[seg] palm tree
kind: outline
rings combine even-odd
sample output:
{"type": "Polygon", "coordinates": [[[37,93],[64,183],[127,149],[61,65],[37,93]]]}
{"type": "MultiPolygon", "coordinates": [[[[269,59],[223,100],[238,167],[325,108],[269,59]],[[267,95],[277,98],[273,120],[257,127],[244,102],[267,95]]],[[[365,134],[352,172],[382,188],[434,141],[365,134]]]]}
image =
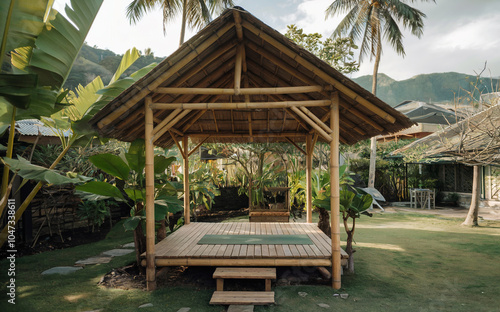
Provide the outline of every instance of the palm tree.
{"type": "Polygon", "coordinates": [[[184,42],[186,23],[189,23],[189,27],[199,29],[207,23],[211,21],[212,14],[219,14],[224,8],[231,7],[234,5],[232,0],[155,0],[134,0],[128,5],[126,15],[131,23],[136,23],[142,18],[145,13],[152,10],[158,5],[160,5],[163,11],[163,29],[166,34],[166,26],[175,16],[182,12],[182,21],[180,39],[180,44],[181,46],[184,42]]]}
{"type": "MultiPolygon", "coordinates": [[[[417,2],[418,0],[336,0],[326,9],[326,18],[346,12],[347,14],[333,32],[332,37],[341,36],[349,36],[354,42],[361,41],[360,54],[360,63],[365,56],[369,54],[371,59],[375,56],[372,85],[372,93],[376,96],[377,78],[378,70],[382,53],[382,42],[384,38],[396,51],[400,55],[404,57],[405,52],[402,40],[403,36],[399,24],[402,24],[403,28],[409,29],[412,34],[420,38],[423,33],[424,24],[423,19],[427,16],[422,12],[406,4],[417,2]]],[[[368,187],[374,187],[375,175],[376,140],[374,136],[371,140],[371,149],[368,187]]],[[[419,0],[425,2],[435,2],[435,0],[419,0]]]]}

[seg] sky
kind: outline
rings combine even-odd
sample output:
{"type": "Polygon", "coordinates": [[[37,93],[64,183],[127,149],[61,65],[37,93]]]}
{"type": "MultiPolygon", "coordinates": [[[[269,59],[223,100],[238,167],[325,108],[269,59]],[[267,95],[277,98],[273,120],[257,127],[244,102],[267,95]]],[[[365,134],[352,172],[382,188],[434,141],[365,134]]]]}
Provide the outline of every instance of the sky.
{"type": "MultiPolygon", "coordinates": [[[[500,0],[437,0],[433,2],[422,3],[418,2],[410,4],[426,14],[424,33],[420,39],[405,31],[403,42],[407,54],[404,58],[396,54],[387,42],[384,42],[382,59],[380,64],[379,73],[384,73],[396,80],[408,79],[419,74],[442,72],[456,72],[474,75],[486,68],[482,75],[488,77],[500,77],[500,0]]],[[[162,17],[160,9],[145,16],[135,25],[128,22],[125,11],[129,0],[105,0],[87,37],[87,44],[103,49],[108,49],[118,54],[122,54],[128,49],[135,47],[143,51],[150,47],[156,56],[168,56],[179,47],[180,19],[168,23],[166,36],[163,31],[162,17]]],[[[330,36],[343,16],[325,19],[325,10],[333,0],[234,0],[235,4],[242,7],[268,25],[282,33],[286,32],[286,25],[295,24],[308,33],[319,33],[326,37],[330,36]]],[[[372,74],[373,64],[367,56],[360,66],[360,71],[351,75],[353,77],[372,74]]],[[[55,0],[54,8],[61,11],[69,0],[55,0]]],[[[187,30],[186,40],[196,33],[196,30],[187,30]]]]}

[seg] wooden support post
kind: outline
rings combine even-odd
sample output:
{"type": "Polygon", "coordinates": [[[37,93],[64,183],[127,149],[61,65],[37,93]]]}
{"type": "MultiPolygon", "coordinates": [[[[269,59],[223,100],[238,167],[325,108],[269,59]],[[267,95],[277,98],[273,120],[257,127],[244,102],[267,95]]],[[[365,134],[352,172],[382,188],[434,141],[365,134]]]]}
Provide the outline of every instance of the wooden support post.
{"type": "Polygon", "coordinates": [[[189,184],[189,158],[188,141],[188,137],[186,134],[183,138],[183,147],[184,151],[183,160],[183,168],[184,184],[183,182],[184,190],[184,214],[185,224],[189,224],[190,222],[190,207],[189,184]]]}
{"type": "Polygon", "coordinates": [[[153,130],[154,126],[153,121],[153,111],[150,106],[152,102],[151,97],[147,97],[145,101],[145,168],[146,190],[146,199],[145,203],[146,213],[146,271],[147,289],[151,291],[156,289],[155,249],[155,233],[154,198],[154,157],[153,134],[153,130]]]}
{"type": "Polygon", "coordinates": [[[330,126],[333,131],[332,135],[333,139],[330,143],[330,178],[331,192],[330,197],[331,205],[330,209],[331,213],[331,232],[332,254],[332,287],[335,289],[341,289],[341,262],[340,239],[340,214],[339,210],[340,202],[339,167],[339,98],[337,92],[332,98],[332,102],[330,114],[330,126]]]}
{"type": "Polygon", "coordinates": [[[312,135],[308,134],[306,138],[306,207],[307,211],[306,215],[307,219],[307,223],[312,223],[312,168],[313,150],[314,146],[312,144],[312,135]]]}

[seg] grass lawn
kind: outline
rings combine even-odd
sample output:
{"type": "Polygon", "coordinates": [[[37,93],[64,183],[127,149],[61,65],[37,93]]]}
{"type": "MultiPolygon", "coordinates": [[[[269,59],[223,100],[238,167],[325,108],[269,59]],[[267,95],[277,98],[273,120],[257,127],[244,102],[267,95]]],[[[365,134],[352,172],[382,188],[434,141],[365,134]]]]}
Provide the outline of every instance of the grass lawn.
{"type": "MultiPolygon", "coordinates": [[[[277,304],[273,306],[255,307],[256,311],[365,311],[498,311],[500,304],[500,222],[484,221],[479,228],[464,228],[459,225],[463,220],[400,212],[396,213],[375,214],[372,218],[363,216],[359,221],[355,236],[357,249],[355,255],[356,275],[343,277],[342,290],[337,291],[325,286],[274,286],[277,304]],[[350,296],[346,299],[334,297],[334,293],[346,293],[350,296]],[[332,308],[328,309],[319,307],[319,303],[327,304],[332,308]],[[306,292],[308,296],[300,297],[297,292],[306,292]]],[[[176,311],[183,307],[191,307],[191,311],[225,311],[224,306],[208,306],[212,290],[198,289],[191,287],[162,288],[154,292],[100,288],[97,284],[102,276],[113,268],[119,267],[134,261],[134,254],[114,258],[109,264],[90,266],[69,275],[58,275],[42,276],[41,272],[54,266],[71,265],[76,261],[132,241],[132,232],[125,233],[119,224],[110,233],[106,239],[100,242],[21,258],[16,261],[17,298],[15,306],[8,304],[6,294],[7,262],[3,258],[0,263],[3,287],[0,297],[0,311],[85,311],[99,309],[103,311],[136,311],[139,305],[152,302],[153,306],[139,311],[176,311]]]]}

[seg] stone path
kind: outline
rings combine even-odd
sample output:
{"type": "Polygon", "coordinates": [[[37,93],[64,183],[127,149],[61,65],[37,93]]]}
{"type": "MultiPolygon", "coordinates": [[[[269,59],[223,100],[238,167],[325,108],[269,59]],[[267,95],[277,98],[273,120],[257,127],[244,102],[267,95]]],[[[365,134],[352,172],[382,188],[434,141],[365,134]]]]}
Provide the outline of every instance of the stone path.
{"type": "Polygon", "coordinates": [[[81,269],[87,265],[92,265],[108,263],[115,257],[122,256],[134,252],[134,242],[123,245],[122,248],[109,250],[104,252],[99,255],[84,259],[76,261],[74,266],[66,266],[54,267],[47,270],[41,273],[42,275],[59,274],[64,274],[64,275],[72,273],[81,269]]]}

